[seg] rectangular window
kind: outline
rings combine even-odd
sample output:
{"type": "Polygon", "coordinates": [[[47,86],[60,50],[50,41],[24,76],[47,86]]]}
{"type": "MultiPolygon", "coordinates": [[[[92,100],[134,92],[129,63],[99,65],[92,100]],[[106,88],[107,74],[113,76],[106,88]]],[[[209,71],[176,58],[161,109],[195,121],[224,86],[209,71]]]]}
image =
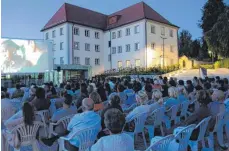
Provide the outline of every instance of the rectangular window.
{"type": "Polygon", "coordinates": [[[155,48],[155,43],[151,43],[151,49],[154,50],[155,48]]]}
{"type": "Polygon", "coordinates": [[[53,58],[53,65],[55,65],[55,60],[57,59],[53,58]]]}
{"type": "Polygon", "coordinates": [[[79,35],[79,28],[75,27],[74,28],[74,32],[73,30],[74,35],[79,35]]]}
{"type": "Polygon", "coordinates": [[[100,60],[101,59],[97,58],[95,60],[95,65],[100,65],[100,60]]]}
{"type": "Polygon", "coordinates": [[[173,52],[173,47],[174,46],[170,45],[170,52],[173,52]]]}
{"type": "Polygon", "coordinates": [[[173,37],[173,30],[170,30],[170,37],[173,37]]]}
{"type": "Polygon", "coordinates": [[[130,34],[130,28],[126,28],[126,36],[129,36],[130,34]]]}
{"type": "Polygon", "coordinates": [[[122,68],[122,61],[118,61],[118,68],[122,68]]]}
{"type": "Polygon", "coordinates": [[[130,67],[130,60],[126,60],[126,67],[130,67]]]}
{"type": "Polygon", "coordinates": [[[64,63],[64,57],[60,57],[60,64],[63,65],[64,63]]]}
{"type": "Polygon", "coordinates": [[[86,43],[85,44],[85,49],[86,51],[90,51],[90,44],[86,43]]]}
{"type": "Polygon", "coordinates": [[[140,32],[140,28],[138,24],[136,27],[135,25],[135,34],[139,33],[140,32]]]}
{"type": "Polygon", "coordinates": [[[151,33],[155,34],[155,26],[153,25],[151,25],[151,33]]]}
{"type": "Polygon", "coordinates": [[[118,53],[122,53],[122,46],[118,46],[118,53]]]}
{"type": "Polygon", "coordinates": [[[115,39],[116,37],[116,33],[114,32],[112,32],[112,39],[115,39]]]}
{"type": "Polygon", "coordinates": [[[85,65],[90,65],[90,58],[85,58],[85,65]]]}
{"type": "Polygon", "coordinates": [[[111,54],[109,54],[108,57],[108,62],[112,61],[111,60],[111,54]]]}
{"type": "Polygon", "coordinates": [[[80,57],[74,57],[73,65],[74,64],[75,64],[79,65],[80,63],[80,57]]]}
{"type": "Polygon", "coordinates": [[[165,35],[165,27],[161,27],[161,35],[165,35]]]}
{"type": "Polygon", "coordinates": [[[95,38],[98,39],[99,39],[99,32],[95,32],[95,38]]]}
{"type": "Polygon", "coordinates": [[[79,42],[74,42],[74,48],[75,50],[79,50],[80,49],[80,45],[79,42]]]}
{"type": "Polygon", "coordinates": [[[63,35],[63,28],[60,28],[60,35],[63,35]]]}
{"type": "Polygon", "coordinates": [[[118,32],[118,38],[122,37],[122,31],[120,29],[118,32]]]}
{"type": "Polygon", "coordinates": [[[60,42],[60,50],[63,50],[63,42],[60,42]]]}
{"type": "Polygon", "coordinates": [[[140,43],[138,42],[139,43],[135,43],[135,51],[141,50],[140,49],[140,43]]]}
{"type": "Polygon", "coordinates": [[[127,44],[126,47],[126,52],[130,52],[130,44],[127,44]]]}
{"type": "Polygon", "coordinates": [[[112,54],[116,54],[116,47],[112,47],[112,54]]]}
{"type": "Polygon", "coordinates": [[[136,59],[135,61],[135,65],[136,67],[140,67],[140,59],[136,59]]]}
{"type": "Polygon", "coordinates": [[[52,33],[52,38],[55,38],[56,37],[55,32],[55,30],[53,30],[52,33]]]}
{"type": "Polygon", "coordinates": [[[56,45],[57,44],[53,43],[53,51],[57,50],[56,49],[56,45]]]}
{"type": "Polygon", "coordinates": [[[95,52],[100,52],[100,48],[99,45],[95,45],[95,52]]]}
{"type": "Polygon", "coordinates": [[[47,32],[45,35],[45,39],[48,40],[49,38],[49,34],[47,32]]]}
{"type": "Polygon", "coordinates": [[[89,30],[85,30],[85,37],[90,37],[90,31],[89,30]]]}

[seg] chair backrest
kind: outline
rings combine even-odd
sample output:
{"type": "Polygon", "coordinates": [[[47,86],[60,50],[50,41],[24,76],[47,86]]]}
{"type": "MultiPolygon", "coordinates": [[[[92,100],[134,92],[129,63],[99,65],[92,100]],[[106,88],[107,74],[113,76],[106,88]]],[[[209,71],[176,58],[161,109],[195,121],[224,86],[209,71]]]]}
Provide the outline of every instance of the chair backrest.
{"type": "Polygon", "coordinates": [[[134,133],[136,134],[142,132],[143,132],[145,124],[148,114],[148,112],[143,112],[145,113],[141,113],[137,114],[128,121],[125,122],[128,123],[132,121],[134,121],[135,125],[134,133]]]}
{"type": "Polygon", "coordinates": [[[180,106],[181,112],[180,116],[185,116],[187,113],[189,105],[189,102],[187,101],[183,101],[180,106]]]}
{"type": "Polygon", "coordinates": [[[17,126],[11,131],[14,132],[18,132],[18,133],[20,136],[21,144],[22,146],[26,146],[32,144],[32,141],[33,143],[36,139],[36,135],[39,128],[42,124],[41,122],[35,121],[34,121],[32,125],[25,125],[24,123],[17,126]]]}
{"type": "Polygon", "coordinates": [[[183,129],[175,135],[175,137],[178,141],[179,139],[179,146],[178,151],[187,151],[188,143],[193,130],[194,130],[196,126],[197,125],[193,124],[191,125],[190,125],[183,129]]]}
{"type": "Polygon", "coordinates": [[[208,126],[208,124],[211,118],[211,116],[208,117],[203,119],[196,127],[197,129],[199,126],[200,130],[199,133],[198,140],[203,140],[208,126]]]}
{"type": "Polygon", "coordinates": [[[71,119],[74,115],[69,115],[65,117],[64,117],[57,121],[56,125],[62,124],[64,129],[66,130],[69,123],[71,119]]]}
{"type": "Polygon", "coordinates": [[[179,105],[174,105],[166,112],[169,113],[170,117],[170,120],[176,120],[177,113],[179,108],[179,105]]]}
{"type": "Polygon", "coordinates": [[[216,132],[220,129],[223,129],[224,121],[225,117],[225,113],[220,113],[218,114],[217,114],[215,123],[214,130],[212,131],[216,132]]]}
{"type": "Polygon", "coordinates": [[[174,135],[169,135],[161,139],[153,144],[151,144],[151,146],[145,151],[167,151],[169,146],[169,145],[174,138],[174,135]]]}
{"type": "Polygon", "coordinates": [[[41,117],[42,121],[44,124],[47,123],[47,122],[50,117],[50,111],[48,110],[39,110],[41,111],[37,111],[36,110],[35,115],[39,115],[41,117]]]}
{"type": "Polygon", "coordinates": [[[130,105],[134,104],[136,101],[135,94],[133,93],[126,93],[127,97],[127,101],[126,99],[125,104],[130,105]]]}
{"type": "Polygon", "coordinates": [[[96,139],[99,132],[98,125],[97,127],[98,123],[96,123],[96,124],[92,126],[85,129],[83,129],[67,137],[71,138],[69,139],[76,138],[79,142],[79,151],[84,151],[88,149],[94,144],[96,139]]]}
{"type": "Polygon", "coordinates": [[[159,108],[155,110],[149,115],[151,121],[152,120],[153,121],[153,125],[156,126],[161,125],[163,120],[165,108],[161,107],[162,108],[159,108]]]}

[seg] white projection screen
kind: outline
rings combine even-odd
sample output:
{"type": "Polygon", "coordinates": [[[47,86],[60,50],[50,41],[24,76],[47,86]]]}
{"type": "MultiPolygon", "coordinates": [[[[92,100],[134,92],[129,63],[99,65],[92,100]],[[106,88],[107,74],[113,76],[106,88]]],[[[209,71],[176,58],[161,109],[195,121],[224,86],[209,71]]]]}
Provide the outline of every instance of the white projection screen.
{"type": "Polygon", "coordinates": [[[1,72],[2,74],[11,73],[37,73],[46,72],[52,70],[52,59],[52,43],[47,41],[39,40],[33,40],[13,39],[6,39],[2,38],[0,42],[1,42],[0,53],[1,57],[0,61],[1,65],[1,72]]]}

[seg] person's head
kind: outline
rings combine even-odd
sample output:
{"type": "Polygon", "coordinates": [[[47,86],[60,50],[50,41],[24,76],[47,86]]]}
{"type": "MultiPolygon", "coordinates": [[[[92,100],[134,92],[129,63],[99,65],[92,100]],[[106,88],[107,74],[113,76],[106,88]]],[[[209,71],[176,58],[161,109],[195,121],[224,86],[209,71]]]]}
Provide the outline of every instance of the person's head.
{"type": "Polygon", "coordinates": [[[93,111],[94,107],[94,103],[92,99],[88,98],[84,98],[82,101],[82,110],[85,111],[93,111]]]}
{"type": "Polygon", "coordinates": [[[109,83],[105,83],[105,85],[104,86],[106,91],[108,91],[108,93],[111,93],[111,89],[109,83]]]}
{"type": "Polygon", "coordinates": [[[44,86],[44,88],[45,92],[49,92],[50,91],[50,87],[49,83],[45,83],[44,86]]]}
{"type": "Polygon", "coordinates": [[[75,88],[76,90],[80,89],[80,85],[77,81],[77,83],[75,83],[75,88]]]}
{"type": "Polygon", "coordinates": [[[187,80],[186,82],[187,86],[191,86],[192,85],[192,81],[191,80],[187,80]]]}
{"type": "Polygon", "coordinates": [[[7,98],[6,97],[6,93],[3,91],[1,91],[1,99],[7,98]]]}
{"type": "Polygon", "coordinates": [[[184,86],[184,81],[183,80],[179,80],[178,83],[180,86],[184,86]]]}
{"type": "Polygon", "coordinates": [[[96,92],[92,92],[91,94],[90,92],[89,98],[93,100],[94,102],[94,104],[100,104],[102,101],[100,95],[96,92]]]}
{"type": "Polygon", "coordinates": [[[88,86],[84,83],[81,83],[80,88],[81,93],[83,93],[88,94],[87,87],[88,86]]]}
{"type": "Polygon", "coordinates": [[[6,93],[7,92],[7,88],[3,87],[1,87],[1,91],[5,92],[6,93]]]}
{"type": "Polygon", "coordinates": [[[120,83],[117,87],[117,92],[123,92],[125,89],[125,87],[121,84],[120,83]]]}
{"type": "Polygon", "coordinates": [[[203,90],[203,88],[199,85],[198,84],[195,88],[196,91],[203,90]]]}
{"type": "Polygon", "coordinates": [[[215,101],[223,102],[225,99],[224,92],[220,90],[215,90],[212,95],[212,100],[215,101]]]}
{"type": "Polygon", "coordinates": [[[110,99],[109,102],[110,105],[113,106],[118,106],[119,105],[121,101],[119,96],[116,94],[112,95],[111,95],[109,99],[110,99]]]}
{"type": "Polygon", "coordinates": [[[71,90],[71,88],[70,84],[67,84],[65,87],[66,90],[71,90]]]}
{"type": "Polygon", "coordinates": [[[169,86],[174,87],[176,87],[176,82],[174,80],[170,80],[169,82],[169,86]]]}
{"type": "Polygon", "coordinates": [[[21,85],[20,84],[16,84],[16,88],[18,91],[21,87],[21,85]]]}
{"type": "Polygon", "coordinates": [[[220,80],[220,77],[218,76],[216,76],[216,80],[220,80]]]}
{"type": "Polygon", "coordinates": [[[71,106],[72,102],[72,96],[69,94],[65,94],[64,97],[63,107],[65,108],[69,108],[71,106]]]}
{"type": "Polygon", "coordinates": [[[224,78],[223,80],[225,85],[229,85],[227,84],[229,83],[227,78],[224,78]]]}
{"type": "Polygon", "coordinates": [[[141,83],[136,81],[134,84],[133,88],[135,92],[137,92],[141,90],[142,88],[142,87],[141,83]]]}
{"type": "Polygon", "coordinates": [[[129,89],[133,89],[133,85],[130,83],[129,82],[127,86],[128,88],[129,89]]]}
{"type": "Polygon", "coordinates": [[[36,95],[36,91],[37,87],[36,86],[32,86],[30,89],[29,94],[31,96],[35,96],[36,95]]]}
{"type": "Polygon", "coordinates": [[[139,92],[138,90],[136,97],[136,101],[141,104],[144,104],[147,100],[148,102],[148,96],[144,90],[140,90],[139,92]]]}
{"type": "Polygon", "coordinates": [[[199,90],[198,92],[197,90],[196,97],[197,100],[200,104],[207,105],[211,102],[211,98],[209,94],[206,90],[199,90]]]}
{"type": "Polygon", "coordinates": [[[34,112],[34,108],[33,107],[29,102],[25,102],[23,105],[22,109],[23,113],[24,121],[25,125],[32,125],[35,118],[34,112]]]}
{"type": "Polygon", "coordinates": [[[36,97],[39,99],[45,99],[45,90],[42,88],[40,87],[36,89],[36,97]]]}
{"type": "Polygon", "coordinates": [[[94,90],[94,88],[90,83],[87,88],[87,90],[89,94],[93,92],[94,90]]]}
{"type": "Polygon", "coordinates": [[[145,91],[148,92],[152,92],[152,85],[150,83],[146,83],[145,87],[145,91]]]}
{"type": "Polygon", "coordinates": [[[208,82],[204,83],[204,87],[203,85],[204,89],[205,90],[210,90],[211,88],[211,84],[208,82]]]}
{"type": "Polygon", "coordinates": [[[109,109],[105,112],[104,117],[104,123],[107,129],[109,129],[111,133],[116,134],[121,133],[124,125],[125,123],[125,117],[121,111],[115,108],[110,108],[112,109],[109,109]]]}
{"type": "Polygon", "coordinates": [[[153,90],[152,98],[157,101],[162,98],[162,92],[158,90],[153,90]]]}
{"type": "Polygon", "coordinates": [[[173,87],[173,86],[169,88],[168,91],[169,97],[173,98],[177,98],[178,93],[176,87],[173,87]]]}
{"type": "Polygon", "coordinates": [[[97,92],[99,95],[102,101],[106,101],[107,99],[106,92],[103,86],[102,85],[98,87],[97,92]]]}

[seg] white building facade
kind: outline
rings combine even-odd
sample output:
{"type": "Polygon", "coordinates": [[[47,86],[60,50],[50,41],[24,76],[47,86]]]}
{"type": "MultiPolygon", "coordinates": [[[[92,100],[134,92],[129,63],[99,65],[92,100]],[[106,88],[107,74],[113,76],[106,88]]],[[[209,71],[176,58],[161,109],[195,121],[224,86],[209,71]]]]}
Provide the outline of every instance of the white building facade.
{"type": "Polygon", "coordinates": [[[56,67],[60,66],[63,71],[65,70],[63,77],[68,79],[72,77],[71,74],[87,78],[93,76],[103,73],[107,70],[129,67],[142,67],[149,68],[155,66],[166,66],[176,64],[178,63],[178,45],[177,34],[179,27],[174,25],[165,23],[167,20],[158,21],[151,19],[144,14],[138,16],[140,17],[128,20],[128,13],[125,12],[131,10],[144,9],[145,4],[150,11],[152,11],[150,7],[144,3],[142,2],[113,14],[109,16],[101,14],[72,5],[68,4],[64,4],[50,20],[42,30],[45,40],[51,40],[53,43],[53,63],[56,67]],[[78,20],[77,16],[73,16],[75,20],[71,18],[70,14],[66,14],[68,9],[73,9],[76,11],[90,11],[91,14],[95,14],[95,18],[100,17],[95,22],[95,26],[90,23],[86,23],[92,21],[87,16],[84,21],[78,20]],[[59,15],[59,19],[55,17],[59,15]],[[164,56],[163,53],[163,46],[164,48],[164,56]],[[64,15],[67,18],[63,18],[64,15]]]}

